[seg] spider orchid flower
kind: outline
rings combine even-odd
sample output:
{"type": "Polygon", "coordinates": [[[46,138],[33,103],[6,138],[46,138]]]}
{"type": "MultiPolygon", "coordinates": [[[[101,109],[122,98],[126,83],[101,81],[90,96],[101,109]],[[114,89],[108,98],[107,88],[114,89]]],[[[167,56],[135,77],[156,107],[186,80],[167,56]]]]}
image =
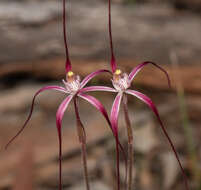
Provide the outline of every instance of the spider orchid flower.
{"type": "MultiPolygon", "coordinates": [[[[87,87],[81,90],[83,92],[87,92],[94,91],[93,87],[94,88],[98,91],[116,92],[117,94],[112,106],[111,111],[110,119],[115,136],[118,137],[118,121],[120,106],[123,101],[124,112],[125,114],[125,118],[128,134],[128,146],[132,146],[133,138],[130,120],[128,114],[127,99],[127,95],[129,95],[133,96],[137,98],[146,104],[152,111],[156,117],[160,125],[162,130],[168,141],[175,155],[183,175],[186,189],[189,190],[188,181],[181,163],[179,159],[179,157],[173,144],[167,132],[159,115],[157,108],[153,102],[149,97],[142,93],[138,91],[131,89],[130,89],[132,81],[141,69],[145,66],[149,64],[151,64],[155,66],[165,73],[167,77],[169,86],[170,86],[170,81],[169,77],[167,73],[164,69],[152,62],[145,62],[141,64],[140,64],[135,68],[132,70],[130,74],[124,73],[119,69],[116,69],[113,74],[113,76],[112,83],[114,88],[103,86],[99,86],[87,87]]],[[[128,156],[129,159],[127,164],[128,168],[128,171],[133,168],[131,167],[132,163],[132,158],[128,156]]],[[[131,182],[132,176],[132,172],[130,171],[127,175],[127,180],[131,182]],[[130,180],[128,179],[131,178],[130,180]]],[[[131,189],[131,184],[127,184],[127,189],[131,189]]],[[[130,148],[131,154],[132,156],[132,148],[130,148]]],[[[116,68],[116,65],[113,65],[114,68],[116,68]]],[[[118,184],[119,188],[120,184],[118,184]]],[[[118,172],[118,167],[117,170],[118,172]]]]}
{"type": "MultiPolygon", "coordinates": [[[[109,124],[111,126],[109,118],[106,110],[99,100],[98,100],[94,97],[84,93],[80,90],[84,90],[85,85],[94,77],[101,73],[106,72],[108,71],[104,70],[100,70],[90,74],[87,76],[81,81],[79,76],[74,74],[72,71],[68,71],[67,75],[66,80],[67,81],[63,80],[64,86],[46,86],[38,90],[35,94],[33,98],[31,107],[30,112],[27,119],[22,127],[14,137],[9,141],[5,147],[7,150],[7,148],[13,141],[17,136],[19,136],[26,126],[31,118],[33,112],[34,106],[35,101],[37,96],[43,92],[48,90],[52,90],[60,92],[66,94],[66,97],[60,105],[57,111],[56,116],[56,124],[58,133],[59,141],[59,149],[60,175],[60,190],[62,189],[61,175],[62,171],[61,165],[62,155],[62,133],[61,135],[62,127],[62,120],[65,112],[68,106],[71,101],[74,101],[75,109],[75,113],[77,121],[78,130],[78,134],[80,142],[84,147],[86,143],[84,129],[79,116],[77,101],[78,98],[82,98],[88,102],[93,106],[102,114],[109,124]]],[[[95,92],[96,88],[96,87],[92,88],[95,92]]],[[[86,162],[86,158],[85,161],[83,162],[86,162]]],[[[89,186],[88,183],[87,186],[89,186]]],[[[86,188],[89,189],[89,187],[86,188]]]]}
{"type": "MultiPolygon", "coordinates": [[[[93,72],[87,76],[81,81],[80,76],[75,74],[72,70],[71,62],[69,56],[67,40],[66,33],[66,9],[65,0],[63,0],[63,30],[66,59],[65,69],[66,71],[66,80],[63,81],[64,86],[46,86],[38,90],[35,94],[32,101],[30,112],[27,119],[24,124],[14,137],[9,141],[5,147],[6,148],[12,143],[15,138],[19,136],[26,126],[31,118],[34,107],[34,104],[37,96],[43,92],[48,90],[52,90],[64,93],[66,97],[60,105],[57,111],[56,116],[56,123],[59,140],[59,190],[62,190],[62,120],[65,112],[70,102],[73,101],[74,103],[75,113],[77,124],[77,129],[79,140],[82,145],[81,147],[82,153],[82,157],[84,170],[84,174],[86,185],[86,189],[88,190],[90,189],[88,179],[87,163],[86,154],[86,136],[84,128],[79,115],[78,102],[77,104],[78,98],[82,98],[88,102],[93,106],[101,113],[108,123],[111,129],[112,129],[110,120],[106,110],[99,100],[94,97],[89,95],[82,92],[82,90],[87,92],[86,86],[90,80],[99,74],[106,72],[112,73],[107,70],[100,70],[93,72]]],[[[117,141],[117,145],[123,151],[121,144],[117,141]]],[[[96,92],[96,87],[90,87],[96,92]]]]}
{"type": "MultiPolygon", "coordinates": [[[[117,66],[114,53],[112,36],[111,19],[111,0],[108,0],[108,18],[110,47],[111,55],[111,59],[110,64],[113,75],[112,82],[114,88],[107,87],[103,86],[95,86],[96,90],[103,91],[112,92],[116,92],[117,94],[112,106],[111,111],[110,119],[112,126],[116,139],[118,139],[118,121],[119,113],[121,102],[123,102],[124,114],[127,129],[128,141],[128,158],[127,163],[128,169],[126,173],[126,190],[132,190],[132,179],[133,147],[133,137],[131,123],[129,118],[127,100],[127,95],[133,96],[139,99],[145,103],[152,111],[155,115],[161,127],[163,132],[167,139],[174,153],[180,167],[184,180],[186,190],[190,190],[189,189],[188,181],[181,163],[175,148],[160,118],[159,113],[154,103],[149,97],[142,93],[138,91],[130,89],[133,80],[140,70],[146,65],[151,64],[159,69],[164,72],[168,80],[169,87],[170,85],[170,80],[167,72],[163,68],[152,62],[145,62],[140,64],[132,70],[130,74],[125,73],[118,69],[117,70],[117,66]]],[[[117,184],[118,190],[120,189],[119,166],[119,151],[117,146],[116,150],[117,154],[117,184]]],[[[81,91],[85,91],[90,92],[88,91],[93,91],[93,87],[87,87],[81,91]]]]}

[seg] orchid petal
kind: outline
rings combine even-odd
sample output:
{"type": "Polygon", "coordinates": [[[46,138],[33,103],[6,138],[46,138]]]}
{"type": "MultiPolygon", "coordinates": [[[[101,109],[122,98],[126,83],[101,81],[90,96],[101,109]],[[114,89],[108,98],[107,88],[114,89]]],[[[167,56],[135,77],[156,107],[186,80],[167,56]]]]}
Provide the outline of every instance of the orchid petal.
{"type": "Polygon", "coordinates": [[[111,126],[110,123],[110,121],[106,110],[99,100],[98,100],[94,97],[83,93],[79,93],[78,96],[89,102],[91,104],[99,111],[100,111],[102,115],[103,115],[110,126],[111,126]]]}
{"type": "Polygon", "coordinates": [[[100,91],[115,92],[118,92],[113,88],[112,88],[104,86],[89,86],[91,87],[86,87],[81,89],[80,92],[85,92],[100,91]]]}
{"type": "Polygon", "coordinates": [[[103,69],[101,70],[100,70],[93,72],[85,77],[82,81],[81,84],[81,88],[82,88],[93,78],[99,74],[105,72],[107,72],[112,73],[108,70],[103,69]]]}
{"type": "MultiPolygon", "coordinates": [[[[94,97],[83,93],[79,93],[78,96],[84,99],[94,106],[97,110],[98,108],[98,111],[100,111],[108,123],[110,127],[113,132],[114,136],[115,134],[115,132],[114,132],[109,118],[106,110],[99,100],[98,100],[94,97]]],[[[117,138],[117,140],[122,152],[125,154],[125,152],[122,145],[121,144],[117,138]]]]}
{"type": "MultiPolygon", "coordinates": [[[[118,118],[120,107],[121,102],[123,95],[123,93],[121,92],[119,93],[118,93],[114,101],[112,106],[110,118],[113,130],[115,134],[116,142],[120,141],[119,140],[118,131],[118,118]]],[[[119,163],[120,165],[119,152],[118,146],[116,143],[116,164],[117,178],[118,188],[116,189],[119,189],[120,185],[120,178],[119,163]]],[[[126,163],[125,168],[126,174],[127,172],[127,162],[124,163],[126,163]]]]}
{"type": "Polygon", "coordinates": [[[143,94],[137,91],[131,90],[127,90],[126,93],[134,96],[138,98],[143,101],[143,102],[149,106],[156,116],[165,135],[172,149],[172,150],[174,153],[179,165],[183,175],[186,189],[188,190],[189,189],[188,184],[187,178],[185,174],[184,170],[181,163],[179,159],[179,157],[173,144],[172,141],[169,136],[160,118],[158,111],[156,107],[150,98],[143,94]]]}
{"type": "Polygon", "coordinates": [[[53,90],[60,91],[66,93],[66,92],[65,88],[58,86],[47,86],[45,87],[44,87],[37,91],[34,96],[32,102],[31,108],[27,119],[21,128],[13,138],[12,136],[12,139],[6,144],[5,149],[7,149],[7,148],[13,141],[13,140],[19,136],[26,126],[30,119],[31,118],[34,106],[35,100],[37,96],[38,95],[42,92],[46,90],[53,90]]]}
{"type": "Polygon", "coordinates": [[[64,113],[68,105],[72,99],[73,97],[72,95],[68,95],[70,96],[66,96],[68,97],[64,99],[64,100],[60,105],[57,111],[56,116],[56,122],[58,131],[59,131],[61,130],[62,120],[64,113]]]}
{"type": "MultiPolygon", "coordinates": [[[[79,93],[78,96],[84,99],[90,103],[97,109],[100,111],[108,123],[113,133],[113,134],[115,137],[117,145],[119,146],[121,151],[122,151],[125,161],[126,164],[126,160],[127,160],[125,151],[123,147],[119,141],[118,134],[114,132],[110,121],[106,110],[99,100],[98,100],[94,97],[83,93],[79,93]]],[[[127,167],[127,165],[125,166],[127,167]]],[[[127,170],[127,168],[125,169],[127,170]]]]}
{"type": "Polygon", "coordinates": [[[57,111],[56,116],[56,122],[58,134],[59,140],[59,186],[61,190],[62,184],[62,137],[61,132],[62,120],[64,113],[73,97],[74,96],[71,95],[67,96],[64,100],[60,105],[57,111]]]}
{"type": "Polygon", "coordinates": [[[112,106],[111,113],[110,117],[113,130],[117,136],[118,132],[118,118],[120,107],[121,102],[123,94],[124,93],[119,92],[121,93],[118,93],[114,101],[112,106]]]}
{"type": "Polygon", "coordinates": [[[140,64],[132,70],[130,74],[129,75],[129,80],[132,81],[137,74],[142,68],[148,64],[151,64],[159,69],[163,72],[164,72],[167,78],[169,87],[171,86],[170,79],[168,74],[165,69],[164,69],[158,65],[156,63],[147,61],[148,62],[144,62],[140,64]]]}
{"type": "Polygon", "coordinates": [[[74,103],[75,113],[77,125],[78,130],[78,134],[80,143],[81,143],[85,145],[86,145],[86,134],[84,126],[80,118],[80,116],[78,106],[78,98],[76,98],[78,97],[74,98],[74,103]]]}

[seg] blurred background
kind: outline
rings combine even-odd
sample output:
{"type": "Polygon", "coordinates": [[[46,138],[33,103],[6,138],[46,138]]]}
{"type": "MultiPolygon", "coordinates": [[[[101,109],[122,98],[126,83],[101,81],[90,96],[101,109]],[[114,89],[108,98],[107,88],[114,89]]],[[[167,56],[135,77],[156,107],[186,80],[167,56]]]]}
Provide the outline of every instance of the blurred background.
{"type": "MultiPolygon", "coordinates": [[[[0,130],[0,190],[58,190],[58,141],[55,120],[55,113],[60,103],[65,96],[57,92],[45,92],[38,97],[32,118],[25,130],[5,152],[4,147],[10,138],[14,136],[20,128],[28,115],[34,93],[41,87],[54,84],[63,86],[62,80],[65,76],[64,65],[65,61],[62,31],[62,0],[0,0],[0,130]]],[[[178,152],[179,156],[189,180],[191,190],[201,190],[201,151],[200,147],[201,137],[201,0],[112,0],[112,20],[114,45],[118,63],[123,70],[128,72],[136,65],[147,60],[155,62],[167,70],[172,82],[172,89],[168,87],[165,76],[158,70],[150,66],[143,69],[138,75],[133,83],[133,88],[147,94],[156,104],[166,128],[178,152]]],[[[133,127],[134,139],[134,189],[143,190],[184,190],[182,175],[175,158],[152,112],[142,102],[129,96],[129,109],[133,127]]],[[[109,68],[109,48],[107,19],[107,0],[74,0],[69,2],[68,11],[68,31],[69,49],[73,66],[73,71],[80,74],[82,78],[91,72],[103,68],[109,68]]],[[[94,190],[108,190],[115,189],[115,144],[108,126],[101,115],[90,105],[80,99],[80,106],[81,118],[86,128],[88,148],[88,163],[91,185],[94,190]]],[[[73,105],[69,105],[63,121],[63,179],[64,189],[76,190],[85,189],[80,154],[80,147],[76,132],[73,105]]],[[[115,95],[108,93],[93,93],[106,107],[109,113],[115,95]]],[[[110,77],[104,74],[92,80],[91,85],[98,84],[111,86],[110,77]]],[[[119,123],[121,141],[126,150],[126,134],[122,111],[119,123]]],[[[121,166],[121,181],[124,182],[124,163],[122,159],[121,166]]]]}

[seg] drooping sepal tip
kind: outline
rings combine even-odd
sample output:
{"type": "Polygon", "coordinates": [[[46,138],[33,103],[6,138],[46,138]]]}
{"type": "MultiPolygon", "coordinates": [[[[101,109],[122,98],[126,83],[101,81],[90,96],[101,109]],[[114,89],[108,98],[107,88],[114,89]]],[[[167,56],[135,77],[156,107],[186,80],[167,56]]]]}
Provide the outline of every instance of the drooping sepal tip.
{"type": "Polygon", "coordinates": [[[170,87],[171,89],[171,81],[169,75],[167,71],[157,64],[151,61],[146,61],[145,60],[144,65],[149,64],[151,64],[158,68],[163,72],[164,72],[164,74],[166,75],[168,82],[169,89],[170,87]]]}

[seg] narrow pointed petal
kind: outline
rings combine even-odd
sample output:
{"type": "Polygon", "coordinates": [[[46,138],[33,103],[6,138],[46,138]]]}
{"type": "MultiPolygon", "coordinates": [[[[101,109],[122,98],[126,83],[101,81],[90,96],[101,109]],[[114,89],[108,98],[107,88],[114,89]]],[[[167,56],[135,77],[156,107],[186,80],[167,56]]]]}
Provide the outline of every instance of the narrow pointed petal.
{"type": "Polygon", "coordinates": [[[115,133],[116,134],[118,134],[118,119],[120,107],[121,102],[123,94],[124,93],[119,92],[121,93],[118,93],[114,101],[112,106],[111,113],[110,117],[113,130],[115,133]]]}
{"type": "Polygon", "coordinates": [[[80,93],[77,95],[87,101],[92,105],[99,111],[101,112],[101,113],[104,117],[110,126],[110,121],[106,110],[99,100],[98,101],[95,97],[82,93],[80,93]]]}
{"type": "Polygon", "coordinates": [[[59,140],[59,189],[61,190],[62,188],[62,136],[61,132],[62,120],[64,113],[73,97],[73,96],[70,95],[66,97],[64,100],[60,105],[57,111],[56,116],[56,122],[58,134],[59,140]]]}
{"type": "Polygon", "coordinates": [[[112,88],[104,86],[89,86],[91,87],[86,87],[81,89],[80,92],[85,92],[100,91],[115,92],[118,92],[113,88],[112,88]]]}
{"type": "Polygon", "coordinates": [[[12,137],[10,141],[6,144],[5,148],[6,150],[8,146],[12,143],[14,139],[18,137],[24,129],[29,121],[32,115],[33,110],[34,106],[35,100],[37,96],[38,95],[42,92],[46,90],[53,90],[60,91],[66,93],[66,92],[65,88],[58,86],[48,86],[44,87],[37,91],[34,96],[32,102],[30,111],[27,119],[21,128],[14,137],[12,137]]]}
{"type": "Polygon", "coordinates": [[[158,111],[156,107],[150,98],[143,94],[137,91],[132,90],[128,90],[125,92],[136,97],[143,101],[143,102],[149,106],[154,113],[157,118],[164,133],[172,149],[172,150],[174,153],[180,167],[183,175],[186,189],[189,190],[189,188],[188,181],[183,168],[178,155],[174,146],[171,139],[170,138],[160,118],[158,111]]]}
{"type": "MultiPolygon", "coordinates": [[[[118,134],[119,133],[116,133],[113,129],[109,118],[106,110],[99,100],[98,100],[94,97],[83,93],[79,93],[78,96],[84,99],[93,105],[95,108],[99,110],[104,117],[108,123],[112,131],[114,136],[115,136],[116,143],[120,148],[121,152],[122,151],[126,165],[125,163],[125,169],[127,172],[127,165],[126,161],[127,159],[125,151],[123,147],[119,141],[118,134]]],[[[118,152],[117,154],[119,154],[118,152]]]]}
{"type": "Polygon", "coordinates": [[[93,72],[85,77],[82,81],[81,84],[81,88],[83,88],[91,79],[100,74],[104,72],[112,73],[108,70],[103,69],[101,70],[100,70],[93,72]]]}
{"type": "MultiPolygon", "coordinates": [[[[105,108],[101,103],[101,102],[94,97],[87,94],[81,93],[80,93],[77,95],[87,101],[94,106],[97,110],[101,112],[101,113],[104,117],[108,123],[114,135],[115,135],[115,134],[112,127],[109,117],[105,108]]],[[[122,151],[125,155],[125,152],[122,145],[121,145],[119,141],[118,142],[118,143],[122,151]]]]}
{"type": "Polygon", "coordinates": [[[171,86],[170,79],[168,74],[167,71],[155,63],[147,61],[148,62],[144,62],[140,64],[132,70],[130,74],[129,75],[129,80],[132,81],[139,71],[145,66],[149,64],[151,64],[159,69],[163,72],[164,72],[167,78],[169,87],[171,86]]]}
{"type": "MultiPolygon", "coordinates": [[[[84,99],[94,106],[95,108],[99,110],[104,117],[108,123],[114,135],[115,135],[115,134],[112,127],[109,117],[106,110],[99,100],[98,100],[94,97],[83,93],[79,93],[78,96],[84,99]]],[[[119,141],[118,138],[117,138],[119,146],[120,146],[120,148],[124,155],[124,156],[126,160],[126,155],[123,147],[119,141]]]]}
{"type": "Polygon", "coordinates": [[[68,97],[64,99],[64,100],[60,105],[57,111],[56,116],[56,121],[57,129],[60,131],[61,130],[62,120],[64,113],[66,109],[73,97],[72,95],[68,95],[70,96],[66,96],[68,97]]]}
{"type": "MultiPolygon", "coordinates": [[[[118,129],[118,119],[119,113],[121,102],[123,95],[123,93],[119,92],[121,93],[118,93],[114,101],[112,106],[110,118],[112,127],[115,134],[116,142],[119,142],[118,129]]],[[[116,143],[116,164],[117,180],[117,189],[120,189],[120,173],[119,166],[120,162],[119,153],[118,145],[116,143]]],[[[126,158],[125,163],[126,163],[125,166],[125,170],[127,174],[127,165],[126,158]]]]}

